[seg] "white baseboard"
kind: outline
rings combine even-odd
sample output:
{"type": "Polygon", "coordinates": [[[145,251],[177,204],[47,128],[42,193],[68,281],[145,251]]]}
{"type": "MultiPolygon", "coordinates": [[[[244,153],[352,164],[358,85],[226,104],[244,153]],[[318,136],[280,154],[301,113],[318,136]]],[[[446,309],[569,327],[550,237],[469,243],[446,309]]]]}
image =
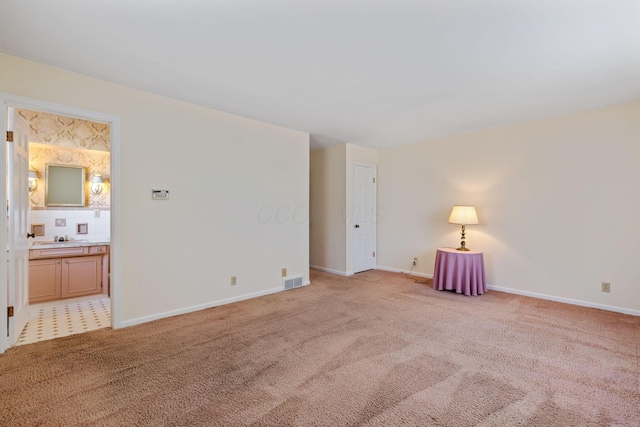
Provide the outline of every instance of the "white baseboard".
{"type": "MultiPolygon", "coordinates": [[[[280,287],[267,290],[216,301],[183,308],[141,317],[121,322],[118,328],[132,326],[164,318],[188,313],[253,298],[267,295],[283,291],[284,290],[280,287]]],[[[636,316],[640,316],[640,310],[636,310],[620,307],[555,296],[533,292],[492,285],[487,285],[487,289],[508,293],[541,299],[598,309],[636,316]]],[[[349,275],[349,273],[324,268],[315,266],[310,266],[311,269],[322,271],[343,276],[349,275]]],[[[409,274],[409,271],[383,266],[376,266],[377,270],[393,272],[398,273],[409,274]]],[[[428,278],[433,278],[433,275],[419,272],[412,272],[411,275],[428,278]]],[[[305,286],[312,283],[308,280],[304,282],[305,286]]]]}
{"type": "MultiPolygon", "coordinates": [[[[284,290],[282,287],[278,287],[262,291],[230,298],[187,307],[155,314],[132,319],[130,320],[122,321],[119,327],[127,327],[165,318],[197,311],[209,308],[258,297],[280,292],[284,290]]],[[[310,284],[310,281],[306,281],[305,285],[310,284]]]]}
{"type": "Polygon", "coordinates": [[[487,285],[487,289],[508,293],[531,297],[541,299],[581,306],[615,312],[637,316],[640,316],[640,310],[634,310],[620,307],[601,304],[567,298],[532,292],[497,286],[487,285]]]}
{"type": "Polygon", "coordinates": [[[342,276],[346,276],[353,275],[353,272],[350,273],[342,271],[335,270],[323,267],[311,265],[310,264],[309,268],[314,270],[321,271],[325,272],[342,276]]]}
{"type": "Polygon", "coordinates": [[[413,271],[413,272],[408,271],[410,270],[403,270],[389,267],[381,266],[377,266],[376,269],[379,270],[392,272],[405,274],[409,274],[413,276],[428,278],[433,278],[433,274],[422,273],[413,271]]]}
{"type": "MultiPolygon", "coordinates": [[[[487,289],[508,293],[531,297],[541,299],[581,306],[626,314],[636,316],[640,316],[640,310],[636,310],[620,307],[567,298],[532,292],[519,290],[500,286],[487,285],[487,289]]],[[[395,268],[381,266],[377,266],[376,269],[386,271],[407,274],[409,274],[409,271],[395,268]]],[[[433,274],[429,274],[414,272],[412,272],[411,275],[428,278],[433,278],[433,274]]]]}

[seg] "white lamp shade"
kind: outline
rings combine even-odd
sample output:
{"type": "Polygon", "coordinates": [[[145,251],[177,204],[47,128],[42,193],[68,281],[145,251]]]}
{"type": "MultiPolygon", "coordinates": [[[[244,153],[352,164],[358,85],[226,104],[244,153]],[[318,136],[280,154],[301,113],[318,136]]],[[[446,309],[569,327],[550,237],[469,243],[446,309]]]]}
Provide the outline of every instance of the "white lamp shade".
{"type": "Polygon", "coordinates": [[[93,184],[103,184],[104,182],[101,174],[95,174],[91,177],[90,182],[93,184]]]}
{"type": "Polygon", "coordinates": [[[454,224],[466,225],[473,224],[478,224],[478,220],[474,206],[455,205],[452,211],[448,222],[454,224]]]}
{"type": "Polygon", "coordinates": [[[31,180],[37,179],[38,178],[37,173],[35,170],[29,170],[29,173],[28,178],[31,180]]]}

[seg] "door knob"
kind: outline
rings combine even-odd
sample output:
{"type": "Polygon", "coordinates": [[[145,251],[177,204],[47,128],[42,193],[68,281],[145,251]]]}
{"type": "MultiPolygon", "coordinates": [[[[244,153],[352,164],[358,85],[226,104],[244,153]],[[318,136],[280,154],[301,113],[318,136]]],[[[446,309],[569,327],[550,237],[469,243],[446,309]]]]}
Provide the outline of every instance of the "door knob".
{"type": "Polygon", "coordinates": [[[27,233],[27,238],[35,238],[35,233],[27,233]]]}
{"type": "Polygon", "coordinates": [[[355,224],[354,228],[358,228],[361,226],[359,224],[355,224]]]}

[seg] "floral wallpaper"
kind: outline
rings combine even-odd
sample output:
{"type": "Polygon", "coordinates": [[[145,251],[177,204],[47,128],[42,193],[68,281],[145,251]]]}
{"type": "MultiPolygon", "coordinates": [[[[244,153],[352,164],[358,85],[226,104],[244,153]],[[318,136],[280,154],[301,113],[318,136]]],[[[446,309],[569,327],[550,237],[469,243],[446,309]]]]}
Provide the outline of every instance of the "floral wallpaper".
{"type": "Polygon", "coordinates": [[[21,109],[17,109],[16,113],[24,118],[29,125],[29,142],[33,142],[65,147],[78,148],[82,148],[110,152],[110,128],[108,124],[104,124],[46,113],[21,109]]]}
{"type": "Polygon", "coordinates": [[[30,207],[44,207],[45,193],[46,164],[60,164],[84,166],[87,183],[85,190],[86,208],[110,208],[110,152],[91,150],[67,148],[37,143],[29,143],[30,170],[36,170],[38,177],[38,185],[35,191],[30,194],[30,207]],[[94,195],[90,190],[88,181],[93,173],[101,173],[105,182],[102,186],[102,192],[94,195]]]}

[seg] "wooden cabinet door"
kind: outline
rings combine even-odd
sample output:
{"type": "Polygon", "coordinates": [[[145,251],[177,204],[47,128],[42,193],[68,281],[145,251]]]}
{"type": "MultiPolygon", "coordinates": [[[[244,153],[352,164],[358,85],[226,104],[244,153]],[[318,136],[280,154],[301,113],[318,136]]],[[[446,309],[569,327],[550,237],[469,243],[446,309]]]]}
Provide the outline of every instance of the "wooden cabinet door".
{"type": "Polygon", "coordinates": [[[73,258],[66,258],[62,259],[61,297],[66,298],[100,293],[102,289],[101,285],[102,273],[102,255],[88,256],[73,258]]]}
{"type": "Polygon", "coordinates": [[[53,259],[29,260],[29,304],[33,303],[59,299],[61,298],[61,259],[53,259]]]}

